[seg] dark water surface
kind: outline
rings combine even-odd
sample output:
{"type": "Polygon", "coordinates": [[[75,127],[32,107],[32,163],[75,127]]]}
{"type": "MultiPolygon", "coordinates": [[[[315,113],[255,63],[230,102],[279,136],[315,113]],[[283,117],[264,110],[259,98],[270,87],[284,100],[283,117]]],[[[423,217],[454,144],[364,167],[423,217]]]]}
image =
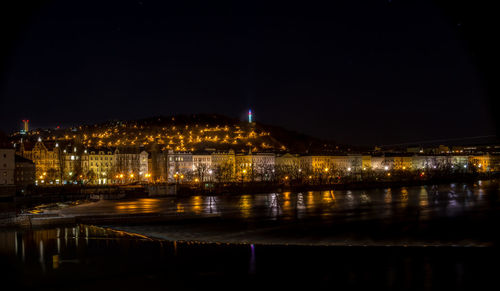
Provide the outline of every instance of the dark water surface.
{"type": "Polygon", "coordinates": [[[500,220],[499,185],[493,181],[480,181],[469,184],[451,184],[363,190],[314,191],[298,193],[275,193],[252,195],[146,198],[130,200],[101,201],[62,209],[60,213],[67,216],[110,215],[160,215],[168,217],[188,216],[202,218],[217,216],[218,220],[200,219],[193,223],[142,224],[132,219],[116,228],[126,231],[169,240],[207,241],[218,242],[248,242],[264,244],[284,243],[325,245],[400,246],[490,246],[498,242],[497,230],[500,220]]]}
{"type": "Polygon", "coordinates": [[[114,225],[109,228],[81,224],[68,227],[54,227],[42,229],[0,229],[0,254],[1,276],[3,287],[13,282],[16,290],[82,290],[199,289],[247,290],[251,289],[354,290],[500,290],[498,239],[500,209],[498,184],[487,182],[358,191],[328,191],[234,196],[170,198],[148,198],[132,200],[105,201],[64,208],[62,215],[132,214],[193,215],[203,219],[153,224],[114,225]],[[201,241],[239,241],[262,242],[258,244],[197,243],[201,241]],[[204,219],[213,214],[219,215],[214,219],[204,219]],[[149,237],[162,237],[168,240],[153,239],[149,237]],[[287,245],[290,241],[303,245],[287,245]],[[319,246],[324,243],[335,246],[319,246]]]}
{"type": "Polygon", "coordinates": [[[25,231],[0,231],[0,254],[2,269],[2,284],[16,283],[17,289],[99,290],[180,289],[230,289],[234,290],[263,288],[312,290],[317,289],[359,289],[374,290],[379,287],[385,290],[498,290],[498,269],[495,265],[499,258],[496,248],[488,247],[331,247],[273,246],[242,244],[214,244],[170,242],[150,239],[134,235],[93,226],[80,225],[70,228],[56,228],[25,231]]]}

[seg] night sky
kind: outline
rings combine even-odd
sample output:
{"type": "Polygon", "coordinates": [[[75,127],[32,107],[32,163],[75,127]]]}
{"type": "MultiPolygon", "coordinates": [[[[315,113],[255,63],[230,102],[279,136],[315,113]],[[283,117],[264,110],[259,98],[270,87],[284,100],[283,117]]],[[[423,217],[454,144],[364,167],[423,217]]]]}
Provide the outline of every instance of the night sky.
{"type": "Polygon", "coordinates": [[[487,24],[468,14],[468,6],[450,6],[453,1],[348,1],[322,7],[307,1],[257,4],[253,1],[220,2],[207,0],[205,4],[185,1],[38,1],[11,5],[2,10],[3,22],[4,40],[0,71],[1,118],[0,129],[9,133],[20,128],[21,119],[30,119],[32,127],[64,126],[118,119],[129,119],[185,113],[218,113],[240,118],[251,107],[258,121],[344,143],[363,144],[388,144],[447,138],[495,135],[495,87],[491,86],[488,62],[487,40],[497,38],[476,33],[487,24]]]}

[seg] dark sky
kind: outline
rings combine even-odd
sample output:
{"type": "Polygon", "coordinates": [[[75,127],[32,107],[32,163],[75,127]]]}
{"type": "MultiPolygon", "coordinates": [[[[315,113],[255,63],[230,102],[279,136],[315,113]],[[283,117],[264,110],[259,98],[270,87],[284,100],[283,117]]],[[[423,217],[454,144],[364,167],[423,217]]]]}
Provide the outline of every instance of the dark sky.
{"type": "Polygon", "coordinates": [[[31,119],[31,126],[42,127],[185,113],[220,113],[235,117],[243,116],[250,106],[258,121],[345,143],[364,144],[390,144],[442,138],[470,137],[495,134],[494,103],[488,81],[490,76],[481,51],[487,44],[475,34],[478,20],[446,1],[348,1],[321,7],[307,1],[257,4],[253,1],[218,2],[208,0],[206,4],[184,1],[41,1],[9,6],[3,13],[13,17],[3,23],[5,40],[0,71],[1,117],[0,129],[8,132],[18,129],[22,119],[31,119]]]}

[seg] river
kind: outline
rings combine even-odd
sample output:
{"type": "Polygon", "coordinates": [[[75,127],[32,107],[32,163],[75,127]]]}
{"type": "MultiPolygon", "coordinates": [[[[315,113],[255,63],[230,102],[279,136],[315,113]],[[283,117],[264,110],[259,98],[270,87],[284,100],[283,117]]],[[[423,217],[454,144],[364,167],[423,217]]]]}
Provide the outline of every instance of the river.
{"type": "Polygon", "coordinates": [[[5,284],[14,283],[21,289],[122,289],[129,290],[142,288],[185,289],[215,288],[222,289],[253,289],[257,288],[296,289],[332,289],[441,290],[497,289],[496,275],[500,269],[494,264],[499,258],[497,237],[499,220],[498,185],[486,182],[471,184],[456,184],[361,191],[333,191],[209,197],[200,196],[180,198],[148,198],[133,200],[103,201],[61,209],[65,215],[120,214],[156,214],[176,215],[188,213],[200,216],[198,220],[156,224],[104,225],[98,226],[81,224],[65,227],[0,230],[0,256],[5,284]],[[214,214],[218,216],[214,219],[202,219],[214,214]]]}

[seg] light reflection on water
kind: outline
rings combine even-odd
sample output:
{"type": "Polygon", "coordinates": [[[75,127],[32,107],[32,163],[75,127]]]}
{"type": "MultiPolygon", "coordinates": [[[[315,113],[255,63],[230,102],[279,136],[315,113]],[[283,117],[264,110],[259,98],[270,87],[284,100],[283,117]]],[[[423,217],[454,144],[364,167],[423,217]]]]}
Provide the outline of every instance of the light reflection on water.
{"type": "Polygon", "coordinates": [[[360,195],[361,204],[369,204],[371,201],[370,195],[369,197],[366,193],[367,192],[362,192],[360,195]]]}
{"type": "Polygon", "coordinates": [[[429,205],[428,198],[428,194],[427,189],[423,186],[422,186],[420,191],[419,198],[419,204],[421,207],[425,207],[429,205]]]}
{"type": "Polygon", "coordinates": [[[130,201],[132,200],[124,201],[117,201],[115,207],[118,212],[125,214],[141,212],[142,213],[154,213],[158,211],[160,206],[161,200],[156,199],[152,198],[141,198],[136,200],[130,201]]]}
{"type": "MultiPolygon", "coordinates": [[[[292,196],[290,192],[283,192],[281,195],[282,203],[281,207],[283,212],[286,217],[290,218],[294,217],[294,214],[296,207],[294,207],[292,203],[296,204],[295,203],[297,202],[292,202],[291,196],[292,196]]],[[[294,197],[295,199],[295,195],[293,195],[294,197]]]]}
{"type": "Polygon", "coordinates": [[[62,213],[68,215],[129,214],[154,213],[170,215],[216,215],[246,218],[293,219],[304,219],[310,217],[330,217],[361,208],[365,211],[370,211],[385,216],[409,209],[421,208],[427,210],[429,215],[433,214],[453,216],[484,202],[484,193],[483,186],[488,183],[483,182],[469,185],[458,184],[421,186],[365,190],[348,190],[310,191],[302,193],[294,193],[290,192],[247,195],[196,196],[188,197],[145,198],[131,200],[104,201],[88,206],[63,208],[62,213]]]}
{"type": "Polygon", "coordinates": [[[251,212],[251,195],[243,195],[240,197],[240,201],[239,205],[241,212],[241,214],[243,218],[247,218],[250,216],[251,212]]]}
{"type": "Polygon", "coordinates": [[[202,197],[200,196],[192,196],[190,199],[191,210],[195,213],[198,214],[200,214],[202,210],[202,197]]]}
{"type": "Polygon", "coordinates": [[[385,203],[389,204],[392,203],[392,193],[390,188],[384,190],[385,192],[384,199],[385,203]]]}
{"type": "MultiPolygon", "coordinates": [[[[229,250],[234,247],[219,245],[214,248],[208,248],[203,243],[158,241],[143,236],[87,225],[77,225],[70,227],[24,230],[0,230],[0,263],[9,262],[9,269],[17,271],[15,281],[28,282],[34,274],[40,278],[56,278],[81,280],[81,276],[92,276],[102,273],[102,280],[116,280],[115,285],[125,279],[120,271],[126,263],[128,268],[135,268],[133,274],[144,272],[146,277],[157,271],[157,279],[171,274],[167,282],[163,281],[161,287],[175,281],[181,269],[188,277],[194,274],[205,274],[202,281],[212,274],[234,274],[237,267],[239,274],[261,275],[266,272],[270,274],[268,278],[275,278],[276,272],[284,271],[278,279],[296,272],[293,278],[301,278],[302,274],[316,267],[312,273],[322,278],[336,274],[342,274],[330,281],[328,288],[344,280],[349,283],[363,281],[347,278],[360,278],[375,271],[393,290],[400,290],[419,282],[426,283],[421,289],[434,289],[440,281],[455,282],[459,290],[464,282],[458,277],[469,278],[471,270],[483,269],[478,275],[488,271],[479,258],[492,258],[490,254],[475,253],[464,259],[464,253],[473,248],[464,248],[443,258],[443,251],[456,248],[438,248],[432,256],[433,248],[425,248],[422,254],[409,255],[401,251],[391,253],[385,248],[377,248],[370,251],[330,248],[319,249],[315,256],[310,255],[314,249],[301,250],[253,245],[240,245],[235,253],[229,250]],[[449,267],[450,278],[439,278],[439,271],[449,267]],[[280,250],[284,252],[282,257],[273,257],[280,250]],[[319,261],[331,269],[320,268],[319,261]],[[193,270],[202,265],[204,269],[193,270]],[[142,271],[149,266],[148,272],[142,271]]],[[[469,240],[478,234],[475,229],[483,227],[479,241],[485,241],[491,237],[482,234],[495,230],[494,223],[484,219],[472,225],[457,223],[452,219],[444,219],[452,222],[432,231],[422,233],[418,228],[422,225],[428,228],[443,221],[442,217],[451,218],[463,218],[466,211],[487,209],[492,197],[490,191],[478,183],[474,186],[453,185],[423,186],[377,190],[358,190],[312,191],[301,193],[273,193],[258,195],[224,196],[203,196],[110,201],[100,204],[119,213],[191,213],[200,215],[216,213],[248,219],[263,217],[270,220],[282,220],[287,223],[293,219],[302,220],[294,230],[304,231],[302,225],[318,227],[316,223],[308,224],[306,219],[317,217],[323,227],[316,233],[312,231],[312,239],[320,238],[324,229],[334,232],[344,223],[341,219],[359,219],[337,237],[343,241],[354,232],[358,235],[366,233],[360,240],[371,235],[371,225],[376,238],[389,227],[397,225],[406,218],[411,218],[393,233],[394,237],[384,237],[379,240],[406,241],[406,233],[400,234],[399,230],[406,231],[406,227],[418,227],[409,234],[423,237],[424,242],[432,242],[447,235],[457,235],[450,238],[451,242],[469,240]],[[358,222],[375,221],[367,227],[350,228],[358,222]],[[379,224],[378,218],[385,219],[387,224],[379,224]]],[[[477,282],[485,282],[484,277],[477,277],[477,282]]]]}
{"type": "Polygon", "coordinates": [[[352,191],[347,189],[345,197],[346,199],[346,206],[349,208],[353,208],[355,205],[355,199],[352,191]]]}
{"type": "Polygon", "coordinates": [[[401,207],[404,208],[408,206],[408,202],[409,196],[408,191],[406,187],[402,187],[401,190],[400,199],[401,207]]]}

